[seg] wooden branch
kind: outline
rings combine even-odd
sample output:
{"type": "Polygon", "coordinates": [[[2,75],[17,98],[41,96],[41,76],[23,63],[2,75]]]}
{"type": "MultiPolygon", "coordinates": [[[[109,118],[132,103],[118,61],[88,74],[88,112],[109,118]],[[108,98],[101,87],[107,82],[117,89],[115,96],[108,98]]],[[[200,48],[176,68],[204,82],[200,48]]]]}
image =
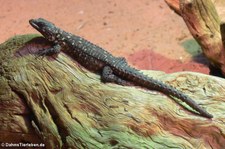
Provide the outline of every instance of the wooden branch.
{"type": "Polygon", "coordinates": [[[208,59],[213,67],[220,70],[222,73],[225,78],[225,67],[224,36],[224,25],[225,24],[221,23],[220,19],[213,2],[210,0],[182,0],[178,1],[178,0],[174,1],[170,0],[165,0],[170,7],[174,10],[178,12],[183,18],[190,32],[202,48],[204,54],[208,59]],[[177,7],[178,3],[180,5],[179,10],[177,7]]]}
{"type": "Polygon", "coordinates": [[[179,3],[179,0],[165,0],[165,1],[169,7],[173,10],[179,15],[181,15],[179,3]]]}
{"type": "Polygon", "coordinates": [[[4,143],[18,142],[44,143],[46,148],[123,148],[179,148],[183,147],[193,149],[197,147],[206,148],[225,148],[225,119],[224,115],[225,99],[225,80],[196,73],[179,73],[168,75],[159,72],[147,71],[151,76],[171,84],[192,97],[208,111],[214,115],[214,119],[210,120],[196,115],[183,108],[172,99],[158,92],[142,89],[137,87],[123,86],[109,83],[107,84],[101,83],[99,75],[90,72],[80,66],[66,55],[62,53],[58,55],[55,59],[51,58],[36,59],[32,53],[47,46],[44,39],[30,35],[14,37],[5,43],[0,45],[0,119],[0,141],[4,143]]]}

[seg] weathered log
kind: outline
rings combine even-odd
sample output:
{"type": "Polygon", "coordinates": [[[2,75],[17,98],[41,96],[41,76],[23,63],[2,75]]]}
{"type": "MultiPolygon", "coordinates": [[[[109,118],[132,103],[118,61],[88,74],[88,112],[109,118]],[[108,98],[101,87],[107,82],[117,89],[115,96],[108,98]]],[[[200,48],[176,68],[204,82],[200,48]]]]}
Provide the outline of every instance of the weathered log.
{"type": "Polygon", "coordinates": [[[171,8],[177,12],[178,12],[178,14],[182,16],[190,32],[199,44],[201,46],[203,53],[209,61],[211,66],[210,68],[216,69],[220,71],[225,78],[225,53],[224,49],[225,45],[224,40],[225,36],[224,29],[224,23],[220,21],[220,17],[219,16],[212,0],[179,0],[165,0],[170,7],[171,8]],[[179,7],[176,6],[179,5],[179,7]]]}
{"type": "Polygon", "coordinates": [[[185,108],[178,104],[184,104],[178,100],[168,97],[158,92],[130,86],[121,86],[116,84],[110,83],[105,84],[100,81],[100,76],[90,72],[61,52],[56,58],[45,57],[36,59],[34,53],[39,50],[48,45],[42,37],[37,37],[33,35],[26,35],[22,36],[17,36],[0,45],[0,114],[0,142],[5,143],[17,143],[21,142],[42,143],[48,148],[104,148],[194,148],[225,148],[225,115],[224,111],[225,103],[225,80],[218,78],[196,73],[183,72],[168,75],[160,72],[150,71],[144,73],[168,83],[192,97],[208,111],[215,116],[212,120],[201,117],[191,112],[185,108]]]}

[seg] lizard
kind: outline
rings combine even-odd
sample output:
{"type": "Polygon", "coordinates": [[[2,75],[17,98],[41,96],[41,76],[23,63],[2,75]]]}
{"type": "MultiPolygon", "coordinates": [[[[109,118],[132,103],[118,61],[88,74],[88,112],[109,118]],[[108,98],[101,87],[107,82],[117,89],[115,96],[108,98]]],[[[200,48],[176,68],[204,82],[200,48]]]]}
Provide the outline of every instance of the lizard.
{"type": "Polygon", "coordinates": [[[92,43],[85,39],[81,37],[67,32],[56,26],[52,23],[42,18],[36,19],[30,19],[29,21],[30,25],[42,34],[48,41],[52,43],[52,47],[44,49],[38,52],[38,56],[42,56],[58,54],[61,51],[63,51],[74,59],[80,64],[89,70],[101,74],[101,80],[105,83],[107,82],[116,83],[120,85],[125,85],[128,81],[138,86],[143,87],[147,89],[154,90],[158,91],[168,96],[177,98],[184,102],[188,105],[195,110],[195,113],[201,116],[208,118],[213,118],[213,116],[197,104],[193,99],[186,95],[182,92],[174,87],[168,84],[143,74],[143,73],[128,64],[125,58],[121,57],[116,57],[107,51],[97,45],[92,43]]]}

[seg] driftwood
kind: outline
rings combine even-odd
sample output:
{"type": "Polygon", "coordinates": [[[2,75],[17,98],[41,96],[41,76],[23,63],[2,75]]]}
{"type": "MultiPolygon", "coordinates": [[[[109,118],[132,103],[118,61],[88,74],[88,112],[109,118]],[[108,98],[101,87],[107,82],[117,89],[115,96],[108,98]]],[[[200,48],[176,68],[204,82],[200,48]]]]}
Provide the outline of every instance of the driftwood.
{"type": "Polygon", "coordinates": [[[184,20],[190,32],[196,40],[200,45],[202,49],[203,53],[210,62],[210,67],[212,71],[215,70],[220,71],[225,78],[225,54],[224,50],[225,44],[225,24],[221,21],[216,9],[212,0],[165,0],[170,7],[171,8],[177,12],[184,20]]]}
{"type": "Polygon", "coordinates": [[[165,1],[169,7],[173,10],[179,15],[181,15],[180,9],[179,0],[165,0],[165,1]]]}
{"type": "Polygon", "coordinates": [[[91,148],[95,149],[100,148],[133,148],[137,149],[146,148],[194,148],[215,148],[220,149],[225,148],[225,113],[224,109],[225,105],[225,80],[218,78],[196,73],[183,72],[169,75],[161,72],[149,71],[144,72],[150,76],[159,79],[172,85],[189,95],[198,103],[208,111],[214,115],[214,119],[207,119],[190,112],[191,109],[178,100],[166,96],[158,92],[130,86],[122,86],[110,83],[105,84],[100,81],[100,76],[86,70],[65,54],[61,53],[55,58],[44,57],[36,59],[34,53],[38,50],[48,45],[42,37],[37,37],[33,35],[26,35],[22,36],[17,36],[0,45],[0,111],[0,141],[4,147],[10,143],[28,142],[33,143],[44,143],[46,148],[91,148]],[[185,108],[178,104],[183,104],[185,108]]]}

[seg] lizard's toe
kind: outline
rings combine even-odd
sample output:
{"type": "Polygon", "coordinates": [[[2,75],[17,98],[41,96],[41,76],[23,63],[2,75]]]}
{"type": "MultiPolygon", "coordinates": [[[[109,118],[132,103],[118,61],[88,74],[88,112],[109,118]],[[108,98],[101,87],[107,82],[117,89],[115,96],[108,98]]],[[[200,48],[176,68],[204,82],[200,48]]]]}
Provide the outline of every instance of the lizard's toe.
{"type": "Polygon", "coordinates": [[[43,58],[43,57],[48,55],[48,51],[45,49],[38,51],[35,53],[36,57],[37,58],[41,58],[39,57],[43,58]]]}

